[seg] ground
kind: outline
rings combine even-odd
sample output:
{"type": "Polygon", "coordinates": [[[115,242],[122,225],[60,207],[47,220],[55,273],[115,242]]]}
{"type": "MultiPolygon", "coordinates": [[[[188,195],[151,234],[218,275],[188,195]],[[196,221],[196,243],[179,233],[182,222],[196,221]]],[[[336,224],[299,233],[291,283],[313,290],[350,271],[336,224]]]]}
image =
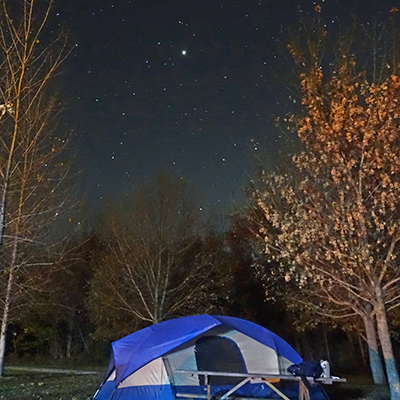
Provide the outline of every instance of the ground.
{"type": "Polygon", "coordinates": [[[6,368],[6,372],[4,377],[0,378],[0,400],[7,400],[88,400],[92,398],[102,380],[103,373],[83,374],[78,374],[69,372],[65,373],[52,373],[40,371],[12,370],[6,368]]]}

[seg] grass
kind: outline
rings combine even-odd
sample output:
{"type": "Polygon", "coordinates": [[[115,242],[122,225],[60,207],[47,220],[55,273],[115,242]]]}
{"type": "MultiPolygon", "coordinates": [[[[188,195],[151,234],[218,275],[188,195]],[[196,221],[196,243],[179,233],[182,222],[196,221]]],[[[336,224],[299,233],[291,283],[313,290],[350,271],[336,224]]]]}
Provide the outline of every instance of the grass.
{"type": "Polygon", "coordinates": [[[386,387],[376,387],[372,385],[355,384],[347,383],[343,383],[339,384],[333,384],[331,388],[323,387],[331,400],[390,400],[390,395],[386,387]]]}
{"type": "Polygon", "coordinates": [[[22,372],[12,370],[8,372],[6,367],[6,373],[4,377],[0,378],[0,399],[5,400],[88,400],[92,398],[98,387],[102,379],[102,373],[87,375],[42,373],[22,371],[22,372]]]}

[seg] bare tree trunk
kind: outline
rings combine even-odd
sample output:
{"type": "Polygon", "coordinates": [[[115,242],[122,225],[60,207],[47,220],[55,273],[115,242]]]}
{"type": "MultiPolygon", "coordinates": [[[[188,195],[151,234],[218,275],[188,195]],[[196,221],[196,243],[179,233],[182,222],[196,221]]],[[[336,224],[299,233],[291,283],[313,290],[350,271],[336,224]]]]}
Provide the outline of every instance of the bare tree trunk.
{"type": "Polygon", "coordinates": [[[80,327],[81,326],[78,326],[79,334],[81,338],[81,341],[84,347],[84,349],[89,355],[89,351],[90,353],[89,347],[82,331],[80,327]]]}
{"type": "Polygon", "coordinates": [[[304,351],[308,354],[308,358],[310,359],[314,359],[313,357],[313,353],[312,349],[309,344],[308,338],[304,334],[303,343],[304,347],[304,351]]]}
{"type": "Polygon", "coordinates": [[[0,376],[4,376],[5,357],[6,345],[6,337],[9,318],[9,314],[11,302],[11,295],[13,284],[14,276],[14,272],[12,269],[9,274],[6,292],[5,295],[5,300],[2,318],[1,324],[0,337],[0,376]]]}
{"type": "Polygon", "coordinates": [[[367,364],[367,360],[364,346],[365,344],[363,339],[360,333],[357,334],[357,339],[360,351],[361,358],[364,366],[367,364]]]}
{"type": "Polygon", "coordinates": [[[6,289],[4,306],[1,325],[0,336],[0,376],[4,376],[5,357],[6,345],[6,337],[9,320],[11,303],[12,301],[12,294],[14,287],[14,274],[17,260],[18,240],[17,236],[14,240],[13,245],[11,260],[10,266],[8,272],[8,280],[6,289]]]}
{"type": "Polygon", "coordinates": [[[376,330],[374,318],[373,314],[368,314],[363,317],[364,327],[365,325],[366,336],[368,348],[369,357],[369,361],[372,375],[374,383],[378,385],[382,385],[386,383],[383,367],[379,353],[378,343],[376,330]]]}
{"type": "Polygon", "coordinates": [[[69,330],[67,338],[66,359],[71,359],[72,355],[72,343],[73,341],[72,334],[69,330]]]}
{"type": "Polygon", "coordinates": [[[323,327],[324,331],[324,340],[326,352],[327,361],[328,360],[331,365],[332,363],[332,362],[329,345],[328,336],[328,329],[326,324],[325,323],[323,327]]]}
{"type": "Polygon", "coordinates": [[[400,382],[398,372],[396,367],[390,335],[387,319],[385,307],[381,294],[382,293],[377,293],[378,301],[376,305],[376,317],[379,337],[381,345],[384,358],[389,385],[391,396],[391,400],[400,400],[400,382]]]}
{"type": "Polygon", "coordinates": [[[8,192],[8,184],[7,180],[5,180],[4,185],[0,207],[0,245],[3,244],[4,233],[5,231],[5,227],[6,203],[8,192]]]}
{"type": "Polygon", "coordinates": [[[72,356],[73,338],[74,334],[75,320],[75,312],[71,310],[70,312],[68,324],[67,340],[66,353],[66,358],[71,360],[72,356]]]}

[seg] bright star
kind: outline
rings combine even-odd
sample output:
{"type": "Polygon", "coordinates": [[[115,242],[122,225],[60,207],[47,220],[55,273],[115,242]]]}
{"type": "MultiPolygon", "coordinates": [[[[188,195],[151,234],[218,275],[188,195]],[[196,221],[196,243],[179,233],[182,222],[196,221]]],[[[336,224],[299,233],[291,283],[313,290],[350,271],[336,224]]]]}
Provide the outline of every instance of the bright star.
{"type": "Polygon", "coordinates": [[[182,55],[186,55],[187,54],[186,50],[183,50],[182,53],[182,55]]]}

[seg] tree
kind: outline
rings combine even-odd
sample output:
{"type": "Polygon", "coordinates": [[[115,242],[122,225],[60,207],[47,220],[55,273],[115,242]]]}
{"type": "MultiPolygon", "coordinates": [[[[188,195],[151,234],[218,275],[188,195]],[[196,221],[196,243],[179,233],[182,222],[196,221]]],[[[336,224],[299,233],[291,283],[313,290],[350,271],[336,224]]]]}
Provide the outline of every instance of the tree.
{"type": "Polygon", "coordinates": [[[0,244],[1,291],[0,374],[3,375],[7,327],[12,317],[16,315],[16,308],[22,299],[27,300],[31,289],[35,288],[46,275],[38,272],[39,267],[52,266],[51,255],[57,248],[56,232],[54,225],[61,215],[62,206],[66,204],[68,197],[62,190],[69,168],[64,155],[67,140],[56,133],[55,117],[59,111],[59,104],[52,94],[52,80],[58,68],[68,53],[65,40],[60,36],[49,39],[52,35],[48,32],[43,35],[51,11],[51,1],[45,9],[34,0],[23,0],[16,5],[4,0],[0,4],[0,51],[1,55],[0,72],[0,125],[1,129],[0,150],[0,244]]]}
{"type": "MultiPolygon", "coordinates": [[[[336,60],[327,66],[322,61],[319,45],[311,48],[311,63],[299,62],[306,69],[300,74],[301,82],[303,114],[290,117],[303,148],[293,157],[294,180],[287,174],[263,173],[261,186],[254,192],[254,199],[263,216],[263,223],[258,232],[263,241],[265,252],[279,263],[282,273],[287,281],[294,282],[304,295],[305,303],[310,307],[321,306],[321,313],[334,319],[358,316],[364,323],[370,346],[370,355],[374,358],[372,345],[375,332],[375,321],[385,363],[392,399],[400,399],[400,385],[391,344],[387,312],[400,305],[400,270],[398,266],[400,247],[400,150],[399,146],[400,132],[400,79],[395,59],[383,58],[384,74],[372,74],[371,78],[359,68],[356,57],[349,47],[343,46],[336,60]]],[[[297,58],[298,53],[290,48],[297,58]]]]}
{"type": "Polygon", "coordinates": [[[87,312],[86,301],[89,284],[92,273],[93,260],[99,251],[98,242],[95,235],[75,235],[73,240],[68,241],[68,256],[61,260],[56,267],[50,270],[47,266],[41,268],[46,277],[41,279],[40,292],[35,291],[35,301],[24,304],[23,319],[19,318],[15,325],[17,329],[13,332],[13,343],[18,342],[20,349],[14,348],[17,353],[21,354],[21,348],[24,344],[26,333],[32,338],[38,338],[37,342],[32,340],[30,350],[36,353],[46,354],[55,359],[76,357],[89,352],[89,336],[93,327],[87,312]]]}
{"type": "Polygon", "coordinates": [[[201,221],[194,191],[180,179],[176,179],[167,174],[160,174],[151,182],[138,186],[132,195],[115,207],[104,224],[102,232],[106,250],[99,261],[92,280],[89,301],[92,317],[98,326],[97,335],[107,336],[126,333],[146,324],[157,322],[195,309],[198,313],[205,303],[211,304],[213,295],[210,287],[219,285],[220,281],[214,265],[216,259],[221,252],[222,243],[217,236],[213,238],[202,233],[201,221]]]}

